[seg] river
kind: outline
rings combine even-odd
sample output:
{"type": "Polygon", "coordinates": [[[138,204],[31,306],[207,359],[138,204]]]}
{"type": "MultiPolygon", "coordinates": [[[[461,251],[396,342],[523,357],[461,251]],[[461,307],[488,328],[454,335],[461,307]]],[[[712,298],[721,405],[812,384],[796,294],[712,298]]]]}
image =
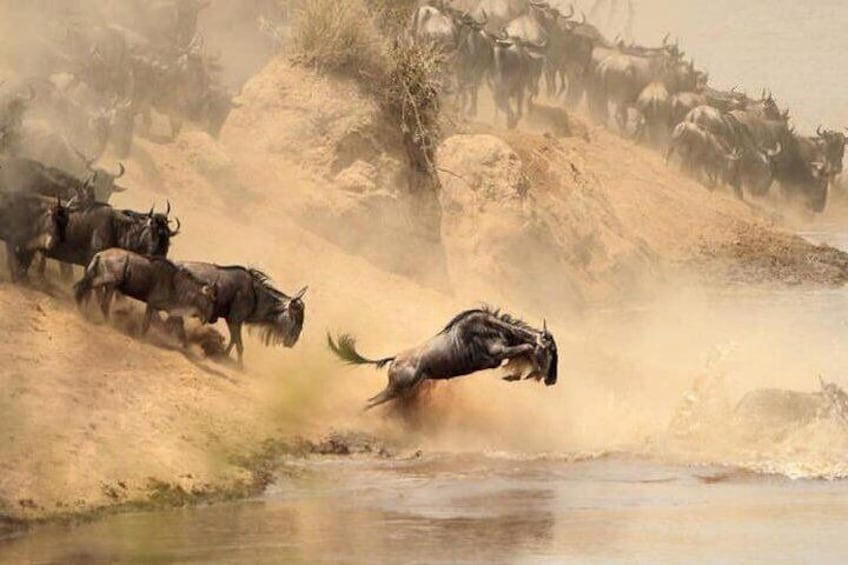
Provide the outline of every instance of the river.
{"type": "Polygon", "coordinates": [[[707,562],[839,562],[848,552],[844,523],[848,516],[848,496],[842,483],[794,480],[729,473],[723,468],[671,466],[615,457],[584,461],[448,455],[403,461],[322,460],[308,464],[307,477],[286,481],[259,500],[165,512],[120,515],[77,527],[50,527],[6,544],[0,551],[3,562],[66,563],[114,562],[165,563],[319,563],[420,563],[707,562]]]}

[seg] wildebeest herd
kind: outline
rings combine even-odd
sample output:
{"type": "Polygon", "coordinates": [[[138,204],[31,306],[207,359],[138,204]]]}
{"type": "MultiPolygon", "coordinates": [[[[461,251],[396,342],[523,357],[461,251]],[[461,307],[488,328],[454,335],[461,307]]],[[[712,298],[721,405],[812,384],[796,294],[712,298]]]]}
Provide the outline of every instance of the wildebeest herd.
{"type": "Polygon", "coordinates": [[[582,15],[578,18],[573,7],[564,12],[542,0],[478,0],[472,10],[459,10],[451,0],[426,0],[419,5],[410,22],[409,31],[414,40],[435,45],[446,56],[460,111],[471,116],[477,114],[479,89],[488,84],[498,112],[506,115],[507,125],[514,128],[539,97],[543,80],[550,100],[562,100],[571,109],[583,104],[593,120],[664,151],[668,159],[677,154],[684,169],[710,187],[727,183],[741,199],[746,188],[752,195],[765,196],[776,181],[787,196],[798,199],[816,213],[825,209],[829,188],[842,171],[846,134],[819,127],[815,136],[800,136],[792,127],[788,110],[781,110],[772,94],[764,90],[758,100],[736,90],[720,91],[710,87],[707,73],[699,69],[667,35],[658,47],[646,47],[608,39],[582,15]]]}
{"type": "MultiPolygon", "coordinates": [[[[208,4],[202,0],[128,1],[120,12],[125,17],[99,22],[87,18],[62,20],[63,37],[41,64],[43,75],[17,84],[0,84],[0,148],[0,239],[4,240],[8,267],[13,282],[27,282],[34,263],[41,278],[45,276],[47,259],[58,261],[64,279],[70,279],[74,265],[84,267],[84,275],[74,286],[74,299],[82,308],[94,297],[105,319],[109,318],[116,295],[133,298],[147,305],[140,331],[144,336],[162,311],[169,316],[164,327],[174,331],[184,347],[188,344],[183,318],[192,317],[204,324],[225,320],[230,334],[227,357],[235,348],[240,366],[243,359],[242,325],[253,326],[266,345],[295,346],[300,336],[305,316],[304,289],[290,296],[275,288],[266,274],[257,269],[200,262],[179,262],[168,259],[172,238],[179,235],[181,227],[168,202],[164,212],[118,209],[108,203],[112,194],[127,190],[117,182],[126,172],[121,162],[112,171],[93,166],[108,149],[120,158],[128,154],[135,134],[149,135],[152,109],[168,118],[172,136],[178,135],[184,120],[193,121],[212,135],[217,135],[234,104],[219,80],[217,58],[204,53],[202,36],[197,30],[197,16],[208,4]],[[142,132],[135,132],[135,123],[140,116],[142,132]]],[[[477,309],[460,315],[415,354],[394,358],[390,371],[390,386],[369,407],[409,393],[422,380],[451,378],[509,363],[508,380],[535,378],[551,385],[556,382],[556,344],[547,329],[538,331],[507,314],[477,309]]],[[[330,340],[332,349],[347,361],[361,362],[350,337],[342,336],[339,347],[330,340]]]]}
{"type": "Polygon", "coordinates": [[[236,347],[240,363],[243,353],[241,326],[246,323],[260,328],[265,342],[293,346],[299,337],[304,317],[303,290],[291,297],[273,287],[268,277],[259,270],[240,267],[225,267],[199,262],[176,263],[167,259],[171,239],[180,233],[180,219],[170,217],[170,202],[163,213],[152,208],[147,212],[118,209],[98,199],[95,185],[99,170],[82,179],[26,158],[0,156],[0,239],[5,240],[8,268],[13,281],[26,281],[35,256],[41,255],[40,271],[43,275],[46,258],[59,261],[65,274],[70,275],[73,264],[85,267],[85,274],[75,287],[75,297],[79,303],[85,302],[92,293],[99,292],[102,314],[108,318],[115,291],[147,303],[143,332],[147,331],[156,311],[166,311],[178,322],[181,339],[185,342],[181,316],[195,317],[206,323],[213,323],[219,318],[226,320],[231,335],[227,354],[236,347]]]}
{"type": "MultiPolygon", "coordinates": [[[[0,160],[0,236],[6,243],[6,253],[12,280],[25,281],[36,254],[60,261],[63,266],[84,265],[84,275],[74,286],[74,298],[81,307],[96,295],[104,318],[108,319],[115,293],[138,300],[147,305],[141,331],[144,336],[160,311],[168,314],[184,347],[187,343],[182,317],[195,317],[203,323],[214,323],[220,318],[225,320],[231,336],[226,355],[236,348],[240,365],[244,350],[241,331],[243,323],[259,328],[263,342],[291,347],[298,341],[305,317],[304,288],[292,297],[274,288],[267,275],[258,270],[199,262],[175,262],[167,259],[171,238],[179,235],[179,220],[175,219],[176,229],[171,226],[170,203],[164,213],[121,210],[96,199],[92,186],[97,171],[84,180],[25,158],[5,157],[0,160]]],[[[374,362],[357,354],[353,337],[341,335],[338,345],[329,337],[329,346],[341,359],[354,364],[389,365],[389,387],[369,401],[369,408],[412,393],[423,380],[453,378],[506,365],[508,381],[527,379],[543,380],[549,386],[557,382],[558,358],[556,343],[546,326],[540,331],[506,314],[486,309],[469,310],[455,317],[440,333],[419,348],[374,362]]]]}

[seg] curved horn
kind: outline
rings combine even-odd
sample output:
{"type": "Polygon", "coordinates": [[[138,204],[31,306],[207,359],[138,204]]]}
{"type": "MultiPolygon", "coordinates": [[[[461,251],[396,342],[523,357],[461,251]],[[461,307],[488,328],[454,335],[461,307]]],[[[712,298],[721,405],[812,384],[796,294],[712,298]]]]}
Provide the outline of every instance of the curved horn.
{"type": "Polygon", "coordinates": [[[156,204],[152,205],[150,210],[148,214],[148,216],[152,218],[155,212],[155,205],[156,204]]]}
{"type": "Polygon", "coordinates": [[[771,158],[777,157],[782,151],[782,144],[778,141],[775,148],[766,151],[767,156],[771,158]]]}
{"type": "Polygon", "coordinates": [[[488,15],[485,9],[484,10],[483,8],[482,13],[483,20],[478,22],[477,23],[481,26],[485,27],[488,23],[489,20],[488,15]]]}
{"type": "Polygon", "coordinates": [[[169,200],[166,200],[167,207],[166,208],[165,216],[168,217],[169,214],[171,210],[171,206],[169,200]]]}
{"type": "Polygon", "coordinates": [[[822,137],[823,135],[823,129],[822,125],[819,125],[816,130],[816,132],[817,136],[822,137]]]}
{"type": "Polygon", "coordinates": [[[169,226],[169,234],[172,238],[173,237],[177,236],[180,232],[181,227],[181,223],[178,217],[175,217],[175,222],[177,226],[175,230],[171,230],[169,226]]]}
{"type": "Polygon", "coordinates": [[[118,162],[119,171],[117,175],[114,176],[114,180],[122,177],[125,173],[125,168],[122,162],[118,162]]]}
{"type": "Polygon", "coordinates": [[[308,286],[304,286],[292,299],[293,300],[301,300],[306,293],[308,289],[308,286]]]}
{"type": "Polygon", "coordinates": [[[566,19],[570,19],[574,16],[575,12],[575,9],[573,3],[569,5],[569,14],[567,15],[561,15],[562,18],[566,19]]]}

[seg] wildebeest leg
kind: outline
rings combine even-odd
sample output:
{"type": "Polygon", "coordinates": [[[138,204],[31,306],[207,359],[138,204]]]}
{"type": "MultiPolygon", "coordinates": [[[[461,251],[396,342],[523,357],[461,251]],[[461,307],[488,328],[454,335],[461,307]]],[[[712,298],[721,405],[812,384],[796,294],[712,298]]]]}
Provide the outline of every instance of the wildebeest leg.
{"type": "Polygon", "coordinates": [[[230,333],[230,343],[226,350],[225,355],[229,356],[234,346],[237,350],[239,366],[243,364],[243,353],[244,349],[241,332],[242,324],[238,322],[231,322],[227,321],[227,325],[230,333]]]}
{"type": "Polygon", "coordinates": [[[12,282],[18,282],[20,279],[21,271],[18,259],[18,254],[15,246],[7,242],[6,245],[6,250],[7,264],[12,282]]]}
{"type": "Polygon", "coordinates": [[[151,325],[153,319],[156,314],[156,310],[148,305],[146,309],[142,327],[142,331],[141,335],[143,336],[147,334],[151,325]]]}
{"type": "Polygon", "coordinates": [[[115,289],[112,285],[104,285],[98,289],[100,293],[99,299],[101,312],[103,316],[104,320],[108,321],[110,318],[110,314],[112,299],[115,289]]]}
{"type": "MultiPolygon", "coordinates": [[[[489,348],[489,354],[493,360],[492,367],[499,367],[504,361],[509,360],[526,355],[534,351],[535,346],[529,343],[516,346],[504,346],[497,343],[489,348]]],[[[522,375],[508,375],[503,379],[509,381],[519,380],[522,375]]]]}
{"type": "Polygon", "coordinates": [[[381,392],[368,400],[365,410],[369,410],[377,406],[393,400],[403,394],[411,391],[422,381],[426,378],[425,374],[417,369],[417,365],[407,362],[391,366],[389,370],[388,378],[389,382],[385,389],[381,392]]]}
{"type": "Polygon", "coordinates": [[[38,267],[38,273],[41,278],[45,278],[46,270],[46,256],[42,253],[40,256],[38,267]]]}

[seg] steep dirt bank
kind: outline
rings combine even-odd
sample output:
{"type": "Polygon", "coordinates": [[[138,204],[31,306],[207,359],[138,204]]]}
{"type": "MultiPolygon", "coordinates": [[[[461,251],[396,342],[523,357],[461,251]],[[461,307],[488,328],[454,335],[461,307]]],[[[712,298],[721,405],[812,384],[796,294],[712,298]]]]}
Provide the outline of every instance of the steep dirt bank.
{"type": "MultiPolygon", "coordinates": [[[[189,491],[237,484],[250,480],[247,470],[231,463],[228,457],[263,430],[263,418],[248,380],[222,367],[211,367],[195,351],[188,356],[135,340],[107,326],[87,323],[65,297],[54,298],[2,282],[0,286],[0,331],[4,337],[0,352],[3,362],[0,366],[0,412],[3,453],[0,476],[0,514],[24,519],[87,511],[95,507],[147,498],[155,480],[178,485],[189,491]]],[[[160,346],[169,343],[159,336],[160,346]]]]}
{"type": "Polygon", "coordinates": [[[385,127],[374,104],[352,82],[321,77],[278,58],[249,82],[219,141],[188,130],[174,144],[139,140],[122,182],[133,189],[117,198],[117,205],[141,209],[170,200],[184,227],[171,253],[174,257],[261,266],[289,293],[309,283],[305,330],[295,350],[270,350],[248,337],[245,372],[238,372],[133,339],[105,326],[88,324],[66,300],[0,283],[0,327],[7,338],[0,346],[4,461],[0,485],[1,513],[22,519],[151,497],[151,483],[212,490],[250,485],[251,473],[231,456],[255,450],[265,438],[296,435],[321,436],[333,427],[350,427],[386,437],[407,434],[406,444],[438,445],[433,429],[464,445],[544,451],[570,447],[589,437],[596,445],[636,433],[626,414],[651,412],[652,404],[636,409],[636,402],[657,395],[647,384],[677,376],[688,382],[687,367],[641,343],[621,345],[621,336],[605,327],[584,326],[574,313],[646,295],[681,276],[694,281],[841,284],[847,275],[845,254],[811,245],[770,223],[765,216],[721,191],[710,192],[666,166],[658,155],[607,133],[573,124],[580,135],[511,132],[476,123],[451,133],[439,153],[443,215],[439,246],[419,232],[403,194],[401,151],[397,135],[385,127]],[[366,370],[348,371],[328,357],[324,344],[326,330],[354,332],[366,354],[387,355],[431,335],[458,310],[483,301],[499,304],[535,323],[546,316],[563,352],[564,371],[581,379],[565,379],[554,391],[479,377],[441,388],[431,401],[432,415],[406,429],[395,420],[361,412],[363,399],[383,387],[385,376],[366,370]],[[537,420],[533,434],[517,424],[531,412],[537,420]],[[641,390],[621,403],[614,398],[631,385],[641,390]]]}

